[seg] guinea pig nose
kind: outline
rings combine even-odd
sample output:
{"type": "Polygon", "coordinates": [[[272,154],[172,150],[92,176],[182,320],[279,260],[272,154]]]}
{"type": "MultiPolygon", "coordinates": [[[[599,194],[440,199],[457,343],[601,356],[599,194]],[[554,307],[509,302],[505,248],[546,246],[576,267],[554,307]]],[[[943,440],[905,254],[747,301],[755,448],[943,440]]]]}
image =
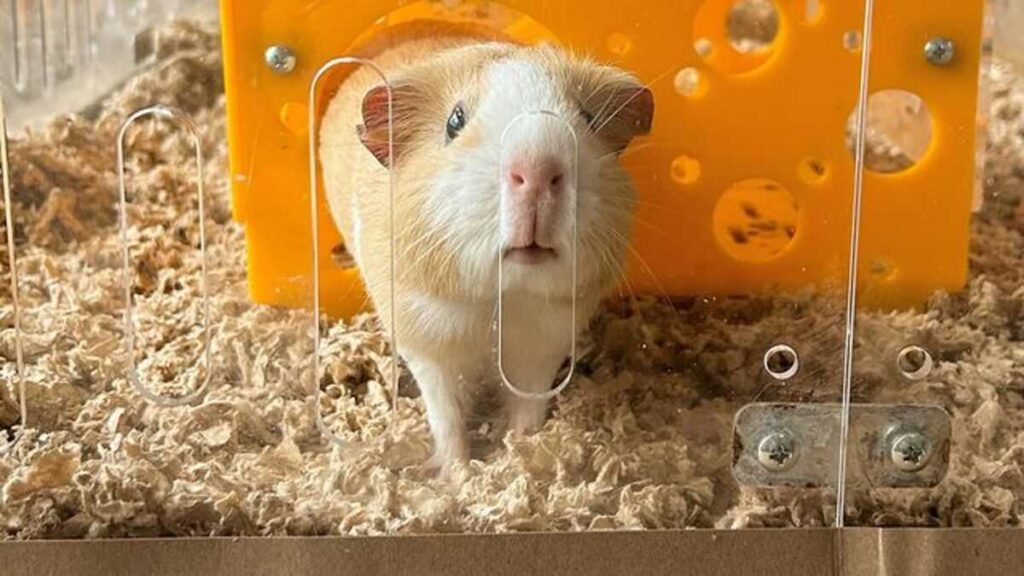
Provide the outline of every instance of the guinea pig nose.
{"type": "Polygon", "coordinates": [[[509,167],[507,177],[511,192],[522,193],[558,193],[564,190],[566,180],[564,170],[561,163],[554,159],[547,158],[537,161],[521,161],[513,162],[509,167]]]}

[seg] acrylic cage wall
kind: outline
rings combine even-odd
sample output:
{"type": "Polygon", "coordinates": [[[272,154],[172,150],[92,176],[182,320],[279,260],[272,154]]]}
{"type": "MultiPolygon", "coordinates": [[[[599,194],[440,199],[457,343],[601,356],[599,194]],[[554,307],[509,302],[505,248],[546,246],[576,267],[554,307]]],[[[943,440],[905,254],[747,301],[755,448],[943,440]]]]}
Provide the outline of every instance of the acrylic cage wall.
{"type": "Polygon", "coordinates": [[[994,22],[995,32],[999,39],[997,46],[999,56],[1020,65],[1024,63],[1024,48],[1020,35],[1014,32],[1019,30],[1024,17],[1020,3],[1012,0],[995,0],[990,3],[991,7],[990,12],[994,22]]]}
{"type": "MultiPolygon", "coordinates": [[[[996,25],[995,58],[988,62],[983,74],[979,144],[987,142],[983,166],[978,166],[983,188],[970,218],[969,278],[963,290],[937,291],[918,312],[897,312],[886,315],[861,309],[853,350],[852,407],[861,402],[911,403],[944,408],[952,417],[948,478],[931,490],[900,494],[848,478],[846,514],[849,525],[886,526],[1019,526],[1019,485],[1011,479],[1019,469],[1014,456],[1020,432],[1016,417],[1022,346],[1019,333],[1024,321],[1016,310],[1021,295],[1020,194],[1021,127],[1019,109],[1020,80],[1010,63],[1020,55],[1012,15],[1020,10],[1020,2],[995,2],[989,8],[996,25]]],[[[905,183],[930,172],[944,171],[943,151],[970,145],[972,126],[964,120],[954,136],[933,134],[926,154],[893,176],[866,169],[861,217],[864,224],[898,210],[889,202],[899,198],[905,183]]],[[[871,93],[896,86],[912,92],[932,75],[956,74],[956,55],[948,65],[932,66],[922,60],[914,71],[902,77],[888,77],[873,67],[868,87],[871,93]]],[[[937,444],[919,430],[892,430],[900,451],[911,458],[906,467],[915,470],[925,463],[937,444]]],[[[899,35],[875,37],[871,62],[910,55],[901,52],[899,35]]],[[[878,265],[880,281],[861,285],[858,295],[874,289],[887,291],[886,281],[901,270],[878,265]]],[[[926,226],[931,232],[904,242],[928,246],[933,238],[943,235],[950,225],[935,221],[926,226]]],[[[950,104],[933,97],[924,102],[935,126],[950,104]]],[[[892,2],[876,1],[874,23],[883,23],[892,2]]],[[[900,220],[927,220],[926,210],[911,209],[900,220]]],[[[860,240],[862,258],[876,240],[866,231],[860,240]]],[[[952,200],[942,189],[928,201],[945,202],[952,200]]],[[[959,55],[964,47],[954,42],[948,45],[959,55]]],[[[993,46],[986,42],[983,59],[987,60],[993,46]]]]}
{"type": "MultiPolygon", "coordinates": [[[[591,15],[552,2],[503,2],[601,61],[634,73],[655,95],[654,131],[633,141],[620,160],[637,184],[635,231],[684,246],[691,230],[724,251],[714,234],[718,207],[743,223],[723,240],[736,251],[817,250],[807,281],[768,281],[792,265],[744,260],[735,295],[664,296],[653,270],[637,295],[624,283],[591,318],[555,321],[549,382],[564,383],[540,432],[508,435],[502,401],[518,397],[507,388],[547,388],[514,357],[517,325],[543,304],[516,293],[514,263],[490,261],[486,303],[503,306],[489,335],[454,348],[489,357],[487,374],[452,369],[448,377],[486,381],[480,402],[465,413],[474,460],[442,478],[427,466],[433,445],[422,398],[409,367],[392,365],[391,316],[319,317],[339,276],[322,268],[338,238],[322,202],[312,232],[308,118],[331,94],[308,94],[317,71],[334,57],[353,56],[345,34],[369,30],[395,8],[386,3],[221,5],[240,27],[217,28],[215,3],[104,3],[105,14],[89,3],[18,0],[0,18],[0,30],[28,26],[41,14],[57,19],[44,38],[74,19],[53,14],[92,15],[81,28],[110,38],[87,43],[95,62],[62,80],[20,92],[6,63],[43,58],[32,41],[0,48],[10,190],[0,305],[4,439],[1,512],[8,537],[249,534],[370,534],[660,528],[861,525],[1016,525],[1020,487],[1016,445],[1022,355],[1020,183],[1022,82],[998,59],[989,73],[992,115],[980,114],[990,147],[980,207],[973,177],[980,40],[980,5],[921,10],[888,1],[858,2],[645,2],[640,10],[611,3],[591,15]],[[257,302],[247,275],[256,237],[290,248],[288,309],[257,302]],[[968,260],[966,232],[972,237],[965,289],[920,288],[928,301],[907,312],[900,274],[926,260],[956,270],[968,260]],[[858,102],[889,88],[929,96],[874,98],[864,132],[856,129],[858,102]],[[699,224],[652,231],[644,221],[678,214],[699,224]],[[499,336],[506,352],[505,384],[496,372],[499,336]],[[654,49],[668,50],[669,70],[652,65],[654,49]],[[274,196],[239,194],[269,180],[274,196]],[[811,82],[825,64],[831,83],[816,90],[811,82]],[[689,23],[669,38],[660,30],[674,22],[689,23]],[[714,137],[716,133],[751,136],[742,143],[714,137]],[[836,498],[845,498],[845,516],[836,518],[836,498]],[[698,157],[685,147],[689,138],[705,152],[698,157]],[[866,169],[857,169],[858,133],[866,169]],[[511,288],[497,291],[499,269],[511,288]]],[[[547,129],[561,135],[565,157],[586,159],[599,137],[560,112],[522,105],[507,111],[512,139],[547,129]]],[[[494,5],[438,1],[428,9],[471,21],[489,18],[494,5]]],[[[573,161],[567,195],[583,205],[596,185],[573,161]]],[[[398,256],[382,282],[423,271],[419,260],[398,256]]],[[[396,227],[392,249],[402,255],[417,238],[396,227]]],[[[498,168],[513,149],[499,146],[490,187],[502,191],[498,168]]],[[[586,271],[589,247],[571,241],[569,251],[586,271]]],[[[628,254],[634,270],[653,249],[642,244],[628,254]]],[[[562,269],[551,283],[562,288],[579,280],[562,269]]],[[[394,337],[403,356],[403,327],[400,319],[394,337]]],[[[359,66],[344,60],[332,70],[350,72],[359,66]]],[[[482,221],[500,208],[484,204],[482,221]]],[[[656,271],[674,266],[663,254],[656,271]]],[[[515,17],[502,32],[516,35],[515,17]]]]}

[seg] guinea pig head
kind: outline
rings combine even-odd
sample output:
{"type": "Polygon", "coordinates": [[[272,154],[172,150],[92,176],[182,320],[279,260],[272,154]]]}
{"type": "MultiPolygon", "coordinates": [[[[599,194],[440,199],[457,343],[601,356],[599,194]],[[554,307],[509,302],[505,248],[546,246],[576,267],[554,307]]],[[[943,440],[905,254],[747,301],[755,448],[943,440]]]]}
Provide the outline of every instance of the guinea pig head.
{"type": "Polygon", "coordinates": [[[468,293],[484,298],[495,295],[499,257],[503,263],[504,289],[539,293],[551,297],[569,297],[573,289],[571,270],[576,251],[579,290],[604,290],[621,277],[635,200],[631,181],[619,162],[619,156],[632,140],[651,131],[653,94],[625,72],[570,55],[551,46],[521,47],[499,44],[483,44],[452,50],[404,70],[385,87],[372,88],[364,97],[360,137],[367,150],[390,170],[396,186],[396,237],[398,277],[420,283],[428,291],[468,293]]]}

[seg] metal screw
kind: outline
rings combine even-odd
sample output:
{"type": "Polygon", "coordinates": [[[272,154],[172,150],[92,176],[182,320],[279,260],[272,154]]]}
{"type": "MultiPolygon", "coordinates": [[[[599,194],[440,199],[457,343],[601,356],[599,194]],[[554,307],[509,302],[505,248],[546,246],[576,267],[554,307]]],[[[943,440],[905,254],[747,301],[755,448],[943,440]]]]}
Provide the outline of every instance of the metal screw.
{"type": "Polygon", "coordinates": [[[266,63],[271,70],[278,74],[290,74],[295,68],[297,63],[297,59],[292,49],[284,45],[273,45],[266,49],[264,55],[266,63]]]}
{"type": "Polygon", "coordinates": [[[945,66],[951,63],[955,55],[955,46],[952,40],[944,37],[935,37],[927,41],[924,48],[924,55],[928,62],[937,66],[945,66]]]}
{"type": "Polygon", "coordinates": [[[786,470],[792,466],[795,461],[795,442],[790,434],[786,432],[773,432],[764,437],[757,446],[757,458],[761,465],[768,470],[778,472],[786,470]]]}
{"type": "Polygon", "coordinates": [[[907,432],[895,436],[891,442],[890,457],[897,469],[906,472],[916,472],[924,469],[931,457],[931,443],[923,434],[916,432],[907,432]]]}

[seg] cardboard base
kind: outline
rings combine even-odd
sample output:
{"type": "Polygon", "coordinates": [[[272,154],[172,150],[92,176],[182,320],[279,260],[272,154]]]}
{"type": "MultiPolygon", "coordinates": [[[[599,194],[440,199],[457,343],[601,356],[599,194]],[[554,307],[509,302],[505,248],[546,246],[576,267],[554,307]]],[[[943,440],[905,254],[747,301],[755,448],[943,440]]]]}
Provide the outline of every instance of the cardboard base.
{"type": "Polygon", "coordinates": [[[509,576],[552,574],[563,576],[638,574],[653,575],[823,576],[827,575],[862,576],[885,574],[916,576],[1015,573],[1024,563],[1024,530],[890,529],[805,530],[772,530],[466,535],[405,537],[189,539],[0,542],[0,572],[5,576],[79,575],[84,576],[211,574],[257,576],[315,574],[373,575],[434,574],[509,576]]]}

